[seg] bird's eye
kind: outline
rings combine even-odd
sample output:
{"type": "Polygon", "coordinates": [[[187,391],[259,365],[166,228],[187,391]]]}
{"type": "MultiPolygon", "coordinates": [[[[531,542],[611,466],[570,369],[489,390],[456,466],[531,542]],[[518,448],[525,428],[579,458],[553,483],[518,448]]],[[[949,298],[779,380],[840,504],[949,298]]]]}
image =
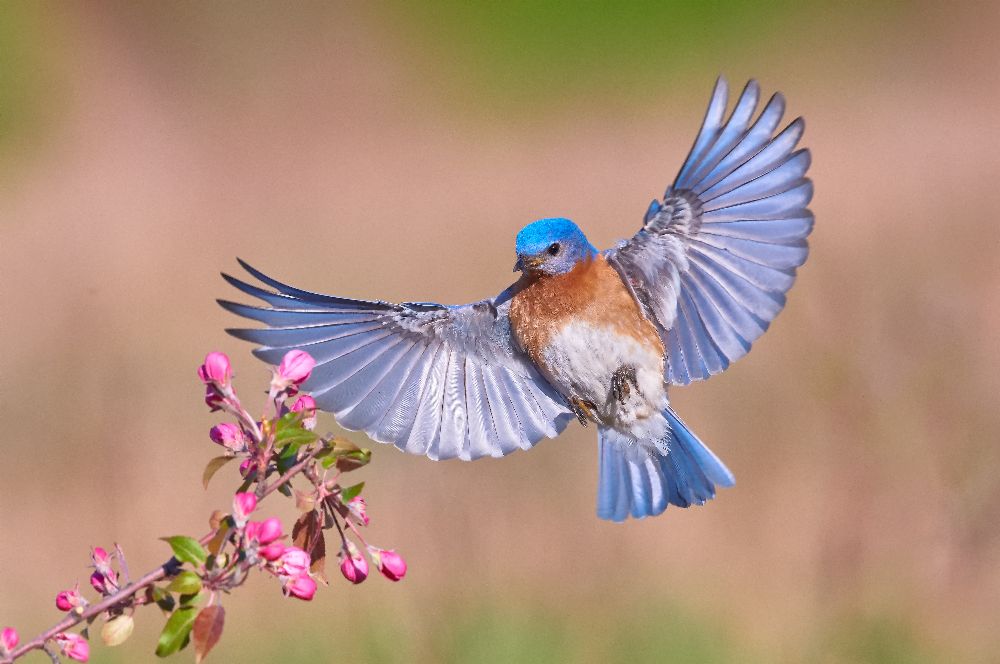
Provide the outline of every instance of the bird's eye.
{"type": "Polygon", "coordinates": [[[549,246],[547,250],[550,255],[554,256],[559,254],[561,247],[560,243],[554,243],[549,246]]]}

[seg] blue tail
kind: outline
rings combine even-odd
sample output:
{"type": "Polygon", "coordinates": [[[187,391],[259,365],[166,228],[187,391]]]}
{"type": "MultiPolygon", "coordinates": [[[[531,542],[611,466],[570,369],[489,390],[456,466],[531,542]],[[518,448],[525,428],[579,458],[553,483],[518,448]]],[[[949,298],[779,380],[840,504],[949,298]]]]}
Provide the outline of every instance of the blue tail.
{"type": "Polygon", "coordinates": [[[669,454],[648,456],[637,453],[635,440],[610,428],[600,427],[599,432],[599,446],[600,462],[597,508],[597,513],[600,518],[621,522],[630,515],[635,518],[659,515],[670,503],[684,508],[694,504],[701,505],[715,496],[715,486],[730,487],[735,484],[734,476],[722,462],[690,431],[669,406],[664,413],[670,428],[664,440],[659,442],[658,448],[666,448],[669,454]]]}

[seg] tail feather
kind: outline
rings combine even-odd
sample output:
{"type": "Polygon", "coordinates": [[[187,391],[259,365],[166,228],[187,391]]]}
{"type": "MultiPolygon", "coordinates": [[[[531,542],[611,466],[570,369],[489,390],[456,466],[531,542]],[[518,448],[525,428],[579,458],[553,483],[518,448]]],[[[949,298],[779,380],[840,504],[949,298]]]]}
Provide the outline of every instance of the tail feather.
{"type": "Polygon", "coordinates": [[[668,407],[664,414],[670,426],[668,433],[655,447],[645,445],[613,429],[601,427],[599,433],[600,468],[599,474],[597,512],[599,517],[615,521],[624,521],[630,514],[634,519],[657,515],[663,512],[670,503],[684,508],[694,504],[701,505],[715,496],[715,486],[730,487],[735,483],[734,476],[716,455],[705,446],[668,407]],[[652,455],[639,453],[640,447],[653,450],[652,455]],[[665,456],[657,452],[657,448],[669,450],[665,456]]]}

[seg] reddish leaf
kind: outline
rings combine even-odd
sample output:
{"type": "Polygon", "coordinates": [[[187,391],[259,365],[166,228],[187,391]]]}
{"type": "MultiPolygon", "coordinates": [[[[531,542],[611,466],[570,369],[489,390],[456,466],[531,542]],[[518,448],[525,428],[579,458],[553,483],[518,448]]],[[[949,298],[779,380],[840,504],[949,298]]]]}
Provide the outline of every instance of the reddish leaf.
{"type": "Polygon", "coordinates": [[[195,649],[196,664],[200,664],[219,640],[223,632],[225,616],[224,608],[220,605],[212,605],[201,610],[194,622],[193,631],[193,641],[195,649]]]}

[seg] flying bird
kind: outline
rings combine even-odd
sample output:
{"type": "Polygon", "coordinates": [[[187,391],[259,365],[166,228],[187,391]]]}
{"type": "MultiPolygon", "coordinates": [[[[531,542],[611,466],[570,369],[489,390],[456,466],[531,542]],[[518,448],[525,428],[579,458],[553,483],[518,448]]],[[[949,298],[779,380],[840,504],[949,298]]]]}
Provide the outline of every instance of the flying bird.
{"type": "Polygon", "coordinates": [[[648,206],[637,234],[599,252],[574,222],[563,218],[540,219],[524,227],[516,237],[518,281],[495,297],[464,305],[349,299],[301,290],[280,282],[239,261],[265,288],[222,274],[229,283],[267,306],[251,306],[220,300],[223,308],[268,327],[228,330],[232,335],[259,345],[254,355],[275,365],[290,348],[307,350],[318,362],[304,388],[347,429],[364,431],[370,438],[431,459],[498,457],[559,435],[572,420],[597,425],[599,462],[597,515],[615,521],[661,514],[669,504],[686,507],[713,499],[716,486],[732,487],[735,476],[683,423],[669,404],[667,388],[714,376],[747,353],[785,304],[786,295],[808,253],[806,238],[813,228],[809,151],[796,148],[805,127],[800,117],[778,132],[786,101],[778,92],[756,113],[761,98],[758,83],[748,82],[727,118],[728,86],[722,77],[716,83],[701,129],[673,184],[648,206]]]}

